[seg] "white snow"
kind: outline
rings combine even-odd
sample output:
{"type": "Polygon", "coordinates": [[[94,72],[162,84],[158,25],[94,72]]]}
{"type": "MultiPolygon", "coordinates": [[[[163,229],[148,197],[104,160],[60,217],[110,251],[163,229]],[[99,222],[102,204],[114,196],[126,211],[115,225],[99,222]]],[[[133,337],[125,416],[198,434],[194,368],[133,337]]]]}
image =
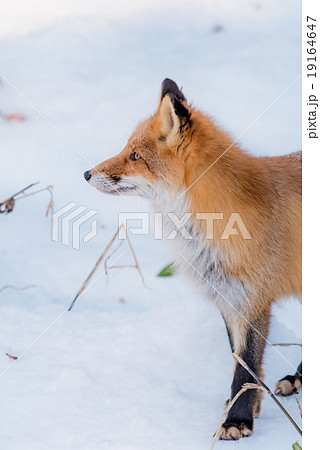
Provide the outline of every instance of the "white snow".
{"type": "MultiPolygon", "coordinates": [[[[50,220],[44,216],[50,196],[45,192],[16,203],[13,213],[0,216],[1,262],[0,285],[37,286],[23,291],[8,289],[0,292],[0,374],[9,369],[1,378],[1,449],[12,449],[209,450],[213,434],[221,418],[231,382],[233,363],[223,322],[217,311],[180,277],[161,279],[155,275],[172,257],[165,243],[150,236],[133,236],[132,241],[146,281],[145,288],[134,269],[111,270],[108,283],[100,268],[94,279],[99,281],[78,301],[72,312],[66,313],[16,363],[5,354],[21,355],[66,309],[116,229],[119,211],[149,211],[148,204],[138,199],[105,196],[88,185],[81,176],[85,170],[120,151],[137,122],[155,111],[161,79],[169,76],[184,86],[185,96],[200,108],[211,115],[236,138],[300,75],[300,2],[289,0],[167,1],[71,1],[2,0],[0,7],[0,39],[1,73],[74,146],[75,150],[4,80],[0,86],[0,109],[3,114],[19,113],[27,117],[25,123],[0,119],[1,139],[1,201],[32,182],[40,181],[40,188],[53,183],[56,211],[72,201],[98,210],[99,234],[78,251],[50,240],[50,220]]],[[[245,149],[255,154],[277,155],[300,150],[300,97],[300,80],[239,140],[245,149]]],[[[241,449],[289,449],[300,436],[269,397],[264,399],[261,417],[256,421],[254,436],[236,443],[217,442],[216,448],[241,449]]],[[[291,299],[274,307],[269,342],[301,342],[301,308],[296,300],[291,299]]],[[[267,347],[264,364],[267,385],[273,387],[278,379],[294,370],[274,349],[267,347]]],[[[301,360],[301,347],[276,347],[295,368],[301,360]]],[[[281,401],[300,425],[299,413],[294,397],[281,401]]],[[[118,264],[132,261],[125,243],[117,254],[127,251],[118,264]]]]}

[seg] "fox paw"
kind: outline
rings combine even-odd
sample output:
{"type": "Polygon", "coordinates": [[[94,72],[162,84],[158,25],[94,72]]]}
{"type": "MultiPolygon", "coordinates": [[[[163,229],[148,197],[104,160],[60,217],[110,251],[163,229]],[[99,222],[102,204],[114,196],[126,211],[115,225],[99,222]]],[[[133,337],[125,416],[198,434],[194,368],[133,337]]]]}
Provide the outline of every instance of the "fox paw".
{"type": "Polygon", "coordinates": [[[275,394],[278,396],[289,396],[295,394],[302,385],[300,380],[299,377],[289,375],[277,382],[275,389],[275,394]]]}
{"type": "Polygon", "coordinates": [[[226,420],[222,426],[219,433],[219,439],[222,440],[238,440],[241,438],[246,437],[250,437],[253,433],[253,427],[249,424],[250,423],[238,421],[240,422],[230,421],[226,420]]]}

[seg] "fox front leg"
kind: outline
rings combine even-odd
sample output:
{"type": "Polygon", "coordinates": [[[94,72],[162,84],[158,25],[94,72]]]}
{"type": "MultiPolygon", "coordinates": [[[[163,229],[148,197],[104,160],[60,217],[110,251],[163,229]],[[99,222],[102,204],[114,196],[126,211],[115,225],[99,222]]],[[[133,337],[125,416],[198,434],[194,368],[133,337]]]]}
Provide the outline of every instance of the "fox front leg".
{"type": "MultiPolygon", "coordinates": [[[[250,322],[250,324],[246,321],[242,319],[235,322],[229,322],[225,319],[231,346],[233,351],[238,354],[261,379],[263,372],[261,366],[266,339],[269,330],[270,316],[270,310],[261,317],[250,322]]],[[[243,437],[248,437],[252,435],[253,431],[254,419],[260,410],[261,396],[261,392],[254,390],[248,390],[240,396],[229,412],[226,420],[220,430],[220,439],[227,440],[237,440],[243,437]]],[[[236,363],[234,371],[234,375],[231,390],[231,399],[239,392],[244,383],[254,383],[255,381],[251,375],[240,365],[236,363]]]]}

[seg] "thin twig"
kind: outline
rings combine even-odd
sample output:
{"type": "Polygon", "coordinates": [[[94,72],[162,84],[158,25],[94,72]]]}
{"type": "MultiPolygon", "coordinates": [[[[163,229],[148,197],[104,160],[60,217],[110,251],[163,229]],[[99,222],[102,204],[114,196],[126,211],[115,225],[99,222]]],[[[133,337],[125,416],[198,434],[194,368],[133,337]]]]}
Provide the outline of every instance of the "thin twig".
{"type": "Polygon", "coordinates": [[[118,245],[108,256],[105,261],[105,271],[106,275],[108,275],[108,271],[109,269],[120,268],[136,268],[138,271],[145,287],[145,283],[143,275],[141,270],[136,256],[132,245],[128,235],[127,234],[124,225],[122,225],[119,229],[120,232],[120,228],[125,234],[125,239],[122,239],[118,245]],[[120,265],[116,266],[112,265],[110,268],[107,264],[108,261],[112,256],[121,246],[125,241],[126,240],[127,240],[129,244],[130,249],[135,262],[135,265],[120,265]]]}
{"type": "Polygon", "coordinates": [[[27,190],[36,185],[40,183],[41,182],[36,182],[34,183],[33,183],[22,189],[16,193],[14,194],[6,200],[4,202],[0,203],[0,205],[1,205],[6,202],[13,198],[14,198],[20,194],[25,192],[27,190]]]}
{"type": "Polygon", "coordinates": [[[144,278],[131,243],[126,233],[123,223],[118,229],[99,258],[94,267],[81,287],[72,302],[68,310],[69,311],[72,309],[79,296],[84,290],[104,258],[105,258],[105,273],[107,274],[108,270],[112,268],[136,268],[140,275],[144,284],[144,278]],[[110,258],[120,247],[124,243],[123,239],[107,257],[107,255],[116,238],[120,231],[124,231],[130,247],[133,257],[135,261],[135,265],[127,265],[107,266],[107,262],[110,258]]]}
{"type": "Polygon", "coordinates": [[[10,288],[12,289],[21,291],[24,290],[37,287],[36,285],[31,285],[25,286],[20,288],[13,285],[6,285],[0,288],[0,293],[4,290],[10,288]]]}
{"type": "MultiPolygon", "coordinates": [[[[112,266],[114,265],[108,266],[107,264],[110,259],[123,244],[124,242],[122,239],[120,242],[106,258],[104,261],[104,264],[105,274],[108,279],[108,270],[115,266],[112,266]]],[[[119,229],[118,232],[120,229],[119,227],[119,229]]]]}
{"type": "Polygon", "coordinates": [[[50,201],[47,207],[46,214],[47,217],[49,213],[51,210],[51,229],[53,226],[53,212],[54,208],[53,195],[53,190],[52,192],[53,186],[51,185],[49,185],[46,187],[30,193],[28,194],[23,194],[23,196],[16,198],[15,201],[17,201],[28,197],[44,191],[48,191],[50,196],[50,201]]]}
{"type": "Polygon", "coordinates": [[[105,261],[109,260],[116,252],[123,244],[124,242],[122,239],[119,244],[115,247],[111,253],[107,256],[105,261]]]}
{"type": "Polygon", "coordinates": [[[51,212],[51,223],[53,219],[52,212],[53,214],[53,191],[52,193],[53,186],[49,185],[46,187],[30,193],[25,195],[25,191],[38,184],[40,183],[38,182],[35,183],[31,184],[25,188],[16,193],[6,200],[0,203],[0,213],[8,213],[12,212],[13,209],[16,201],[23,199],[36,194],[47,190],[49,193],[51,198],[47,208],[46,214],[47,216],[50,210],[51,212]],[[4,209],[1,208],[4,207],[4,209]]]}
{"type": "MultiPolygon", "coordinates": [[[[23,194],[22,196],[15,199],[17,201],[28,197],[44,191],[47,190],[51,193],[51,189],[54,187],[52,185],[48,185],[47,187],[40,189],[36,191],[32,192],[28,194],[23,194]]],[[[34,183],[37,184],[39,183],[34,183]]]]}
{"type": "Polygon", "coordinates": [[[25,192],[26,190],[39,183],[40,182],[35,182],[37,183],[33,183],[21,190],[14,194],[10,197],[4,201],[0,203],[0,213],[8,213],[12,211],[15,203],[15,197],[25,192]],[[4,206],[4,209],[1,208],[4,206]]]}
{"type": "Polygon", "coordinates": [[[134,269],[138,268],[134,265],[113,265],[111,266],[105,266],[105,270],[106,272],[111,269],[115,269],[130,268],[136,268],[134,269]]]}
{"type": "Polygon", "coordinates": [[[135,253],[129,237],[125,230],[126,237],[128,241],[131,251],[135,261],[136,267],[139,273],[143,283],[145,286],[145,283],[143,275],[135,253]]]}
{"type": "Polygon", "coordinates": [[[248,390],[253,389],[261,390],[265,392],[266,392],[265,388],[257,384],[249,383],[245,383],[242,387],[240,391],[234,396],[232,400],[230,400],[226,406],[224,413],[218,426],[216,431],[213,436],[213,440],[210,449],[211,450],[213,449],[219,434],[220,428],[221,430],[222,425],[226,419],[229,412],[232,407],[237,400],[242,394],[248,390]]]}
{"type": "Polygon", "coordinates": [[[300,343],[274,343],[276,344],[272,344],[272,346],[298,346],[302,347],[302,344],[300,343]]]}
{"type": "Polygon", "coordinates": [[[105,257],[114,242],[119,231],[121,227],[121,225],[111,239],[99,258],[96,263],[92,270],[82,285],[69,307],[68,311],[71,311],[80,294],[82,293],[88,284],[90,280],[105,257]]]}
{"type": "Polygon", "coordinates": [[[296,395],[294,393],[294,396],[296,400],[299,410],[300,416],[302,419],[302,408],[300,403],[296,395]]]}
{"type": "Polygon", "coordinates": [[[267,385],[254,373],[241,357],[240,358],[237,354],[233,353],[232,355],[237,361],[240,365],[244,367],[257,382],[263,387],[264,387],[267,393],[273,400],[286,416],[288,419],[299,433],[302,437],[302,432],[300,428],[296,423],[294,420],[287,411],[277,399],[267,385]]]}

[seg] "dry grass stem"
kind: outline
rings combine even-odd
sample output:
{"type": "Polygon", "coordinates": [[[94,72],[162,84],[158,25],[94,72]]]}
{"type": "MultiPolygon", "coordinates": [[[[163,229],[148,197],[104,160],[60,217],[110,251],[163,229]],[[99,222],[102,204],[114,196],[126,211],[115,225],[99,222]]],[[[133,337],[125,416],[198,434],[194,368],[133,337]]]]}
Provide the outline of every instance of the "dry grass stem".
{"type": "Polygon", "coordinates": [[[272,344],[272,346],[298,346],[302,347],[302,344],[300,343],[274,343],[276,344],[272,344]]]}
{"type": "Polygon", "coordinates": [[[18,195],[23,193],[35,185],[39,183],[40,182],[36,182],[29,185],[23,189],[12,195],[12,196],[0,203],[0,213],[8,213],[12,211],[15,203],[15,199],[18,195]]]}
{"type": "Polygon", "coordinates": [[[106,256],[108,252],[115,240],[118,233],[120,229],[120,226],[118,229],[111,239],[99,258],[96,263],[92,270],[86,279],[77,293],[70,306],[68,310],[69,311],[72,309],[75,303],[80,295],[84,290],[93,276],[99,266],[103,260],[106,256]]]}
{"type": "Polygon", "coordinates": [[[263,392],[267,392],[265,388],[262,386],[258,384],[252,383],[245,383],[242,387],[240,391],[235,395],[231,401],[229,401],[225,409],[224,413],[218,426],[217,429],[214,434],[212,443],[210,449],[211,450],[213,449],[219,434],[220,428],[221,430],[222,425],[226,419],[229,412],[232,407],[237,400],[242,394],[248,390],[253,389],[262,390],[263,392]]]}
{"type": "Polygon", "coordinates": [[[294,393],[294,396],[296,400],[299,410],[300,416],[302,419],[302,408],[300,403],[296,395],[294,393]]]}
{"type": "Polygon", "coordinates": [[[50,195],[50,201],[47,207],[46,216],[47,216],[51,210],[51,220],[52,222],[53,204],[53,190],[52,192],[53,186],[49,184],[47,187],[25,194],[25,191],[38,184],[40,182],[37,182],[30,185],[14,194],[6,200],[0,203],[0,213],[4,213],[8,214],[13,210],[16,201],[23,199],[36,194],[44,191],[48,191],[50,195]]]}
{"type": "Polygon", "coordinates": [[[105,259],[105,273],[107,274],[108,270],[112,268],[124,268],[128,267],[137,269],[140,275],[143,282],[144,282],[144,278],[131,243],[129,238],[126,233],[125,230],[124,225],[121,225],[111,239],[94,266],[92,270],[84,282],[70,305],[68,311],[70,311],[73,307],[78,298],[85,289],[91,279],[103,260],[105,259]],[[135,261],[135,265],[127,265],[107,266],[107,262],[114,253],[120,248],[124,241],[124,240],[119,243],[111,253],[109,256],[107,256],[109,251],[111,248],[116,238],[120,231],[124,231],[125,232],[125,236],[128,241],[131,251],[135,261]]]}
{"type": "Polygon", "coordinates": [[[144,278],[139,264],[135,253],[130,239],[126,232],[125,228],[122,224],[119,229],[119,231],[122,230],[125,234],[125,240],[124,238],[107,258],[106,257],[105,264],[105,270],[106,276],[110,269],[115,269],[115,268],[119,269],[126,268],[134,268],[138,270],[139,274],[144,285],[145,285],[144,278]],[[127,240],[133,257],[135,262],[135,265],[116,265],[108,266],[107,263],[108,261],[112,256],[121,246],[125,241],[126,240],[127,240]]]}
{"type": "Polygon", "coordinates": [[[28,289],[38,287],[35,285],[31,285],[25,286],[20,288],[13,285],[6,285],[0,288],[0,293],[4,290],[9,288],[12,289],[16,290],[21,291],[28,289]]]}
{"type": "Polygon", "coordinates": [[[135,261],[135,265],[139,273],[143,283],[144,285],[144,278],[139,264],[135,253],[130,239],[126,232],[126,237],[128,241],[131,251],[135,261]]]}

